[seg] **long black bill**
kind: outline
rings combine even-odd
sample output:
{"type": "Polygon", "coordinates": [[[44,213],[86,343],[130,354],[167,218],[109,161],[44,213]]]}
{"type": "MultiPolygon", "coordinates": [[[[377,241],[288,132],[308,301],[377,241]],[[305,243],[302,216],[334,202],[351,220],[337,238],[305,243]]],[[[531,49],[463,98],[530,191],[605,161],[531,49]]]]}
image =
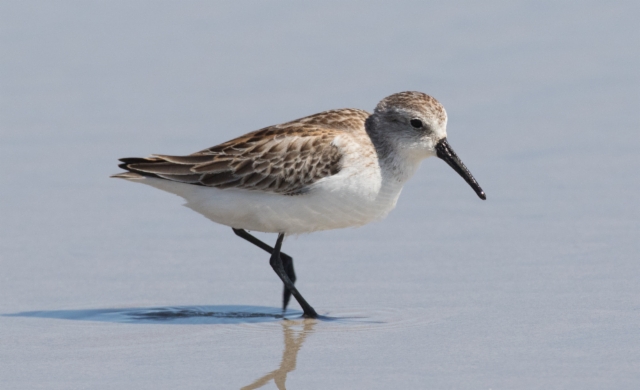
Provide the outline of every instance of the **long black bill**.
{"type": "Polygon", "coordinates": [[[455,170],[473,189],[481,199],[486,200],[486,195],[478,183],[450,146],[446,138],[441,139],[435,146],[437,157],[443,160],[455,170]]]}

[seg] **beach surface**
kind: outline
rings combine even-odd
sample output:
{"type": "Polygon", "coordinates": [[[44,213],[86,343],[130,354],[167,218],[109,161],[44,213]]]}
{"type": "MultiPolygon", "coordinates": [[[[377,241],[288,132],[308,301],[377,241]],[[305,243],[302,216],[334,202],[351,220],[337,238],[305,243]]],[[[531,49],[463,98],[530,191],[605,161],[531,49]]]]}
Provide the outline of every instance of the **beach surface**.
{"type": "MultiPolygon", "coordinates": [[[[0,3],[0,374],[2,389],[391,389],[637,389],[640,385],[640,156],[638,4],[632,1],[452,2],[432,5],[421,1],[296,3],[107,1],[0,3]],[[371,111],[381,98],[403,90],[419,90],[434,96],[448,109],[448,140],[486,192],[483,202],[451,168],[436,158],[426,160],[405,187],[396,208],[385,220],[363,227],[287,237],[282,250],[294,257],[299,289],[324,319],[302,321],[296,301],[283,318],[279,310],[282,285],[268,264],[269,255],[183,206],[181,198],[144,186],[110,178],[120,157],[188,154],[260,128],[334,108],[353,107],[371,111]]],[[[277,236],[258,233],[259,237],[273,245],[277,236]]]]}

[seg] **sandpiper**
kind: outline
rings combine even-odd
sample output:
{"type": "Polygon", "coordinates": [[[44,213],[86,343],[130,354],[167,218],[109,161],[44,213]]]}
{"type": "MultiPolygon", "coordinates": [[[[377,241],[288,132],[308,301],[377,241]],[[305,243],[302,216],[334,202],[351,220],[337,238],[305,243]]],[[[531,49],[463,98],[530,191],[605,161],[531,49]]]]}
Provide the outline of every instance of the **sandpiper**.
{"type": "Polygon", "coordinates": [[[483,201],[487,197],[477,182],[449,145],[446,136],[447,115],[443,106],[435,98],[420,92],[400,92],[384,98],[376,107],[373,114],[357,109],[330,110],[282,124],[266,127],[213,147],[185,156],[155,155],[145,158],[122,158],[119,167],[128,171],[111,176],[146,184],[180,196],[186,200],[186,206],[215,222],[231,227],[236,234],[271,254],[270,264],[284,284],[283,313],[292,293],[302,308],[306,317],[314,318],[318,315],[293,285],[296,279],[292,258],[281,251],[282,241],[286,235],[358,226],[383,218],[394,208],[404,184],[414,173],[423,159],[436,156],[445,161],[469,184],[483,201]],[[279,233],[274,248],[247,232],[254,231],[279,233]]]}

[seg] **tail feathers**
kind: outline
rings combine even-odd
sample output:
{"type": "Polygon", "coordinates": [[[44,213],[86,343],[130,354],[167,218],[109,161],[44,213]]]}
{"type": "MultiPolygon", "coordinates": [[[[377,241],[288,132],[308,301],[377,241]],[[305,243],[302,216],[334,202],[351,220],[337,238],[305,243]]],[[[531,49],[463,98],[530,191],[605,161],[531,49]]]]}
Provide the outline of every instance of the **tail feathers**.
{"type": "Polygon", "coordinates": [[[127,158],[121,158],[118,160],[125,164],[146,163],[152,162],[161,161],[160,159],[152,157],[146,158],[134,157],[131,157],[127,158]]]}
{"type": "Polygon", "coordinates": [[[109,176],[112,178],[132,179],[140,179],[144,178],[144,176],[134,172],[123,172],[121,173],[116,174],[109,176]]]}
{"type": "MultiPolygon", "coordinates": [[[[111,177],[118,178],[139,180],[145,177],[151,177],[165,179],[184,183],[188,184],[203,185],[200,181],[202,174],[192,172],[190,169],[196,161],[202,160],[202,156],[193,158],[189,156],[180,157],[166,156],[152,156],[145,158],[134,157],[118,159],[122,163],[117,166],[129,172],[124,172],[113,175],[111,177]],[[173,162],[168,160],[180,160],[180,162],[173,162]]],[[[208,159],[212,158],[209,155],[208,159]]]]}
{"type": "Polygon", "coordinates": [[[149,172],[145,172],[140,170],[135,169],[135,164],[153,163],[161,161],[160,159],[152,157],[148,158],[131,157],[127,158],[122,158],[118,160],[122,163],[117,166],[120,168],[129,171],[112,175],[111,177],[115,178],[134,179],[141,179],[145,176],[153,177],[157,177],[159,176],[149,172]]]}

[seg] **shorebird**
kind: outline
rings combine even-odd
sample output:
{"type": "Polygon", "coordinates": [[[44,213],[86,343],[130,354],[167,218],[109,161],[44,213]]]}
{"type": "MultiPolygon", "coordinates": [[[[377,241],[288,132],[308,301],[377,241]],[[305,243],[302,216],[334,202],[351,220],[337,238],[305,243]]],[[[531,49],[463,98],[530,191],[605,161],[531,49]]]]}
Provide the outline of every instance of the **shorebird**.
{"type": "Polygon", "coordinates": [[[318,314],[294,286],[296,279],[292,258],[281,251],[284,236],[331,229],[360,226],[385,217],[395,206],[403,186],[426,157],[437,156],[453,168],[473,189],[482,200],[486,199],[486,194],[447,142],[447,115],[445,109],[435,98],[420,92],[399,92],[381,100],[372,114],[359,109],[340,109],[326,111],[282,124],[266,127],[204,150],[185,156],[155,155],[145,158],[122,158],[119,167],[128,171],[111,176],[145,184],[178,195],[186,200],[186,206],[215,222],[231,227],[235,234],[271,254],[270,265],[284,284],[283,314],[292,294],[303,309],[303,317],[316,318],[318,314]],[[278,233],[274,248],[251,235],[249,231],[278,233]]]}

